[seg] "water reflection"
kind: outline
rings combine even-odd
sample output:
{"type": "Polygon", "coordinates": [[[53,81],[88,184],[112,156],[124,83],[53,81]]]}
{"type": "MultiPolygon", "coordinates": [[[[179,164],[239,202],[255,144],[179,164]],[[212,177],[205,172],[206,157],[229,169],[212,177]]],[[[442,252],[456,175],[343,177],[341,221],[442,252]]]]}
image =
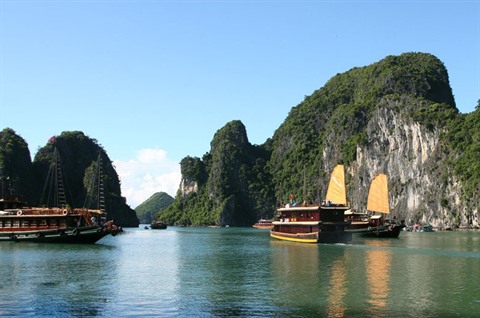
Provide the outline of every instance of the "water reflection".
{"type": "Polygon", "coordinates": [[[366,272],[368,284],[369,295],[368,304],[369,304],[368,311],[372,317],[382,317],[387,315],[388,302],[390,290],[390,272],[392,257],[392,252],[388,249],[384,249],[391,245],[391,240],[372,240],[365,243],[370,246],[381,247],[378,249],[370,250],[366,251],[366,272]]]}
{"type": "Polygon", "coordinates": [[[328,317],[345,317],[345,304],[344,299],[347,292],[346,284],[347,278],[347,273],[346,271],[347,267],[346,262],[344,258],[340,259],[337,259],[333,262],[330,274],[331,279],[330,284],[330,294],[328,298],[328,304],[327,311],[328,317]]]}
{"type": "Polygon", "coordinates": [[[307,316],[322,317],[326,316],[333,317],[341,317],[345,315],[345,298],[348,290],[347,285],[347,266],[344,246],[334,245],[324,245],[296,243],[272,240],[270,243],[272,247],[271,274],[274,278],[276,297],[276,304],[278,308],[284,308],[287,316],[307,316]]]}
{"type": "Polygon", "coordinates": [[[115,237],[115,241],[118,247],[112,256],[116,259],[111,260],[111,272],[101,280],[98,284],[109,284],[112,297],[116,302],[108,303],[107,312],[120,312],[125,316],[145,315],[164,316],[177,310],[175,304],[177,287],[177,251],[176,247],[178,238],[177,232],[171,229],[163,230],[146,230],[139,228],[115,237]]]}
{"type": "Polygon", "coordinates": [[[2,288],[0,288],[0,315],[27,316],[56,316],[60,315],[73,316],[97,316],[102,312],[104,304],[110,296],[109,289],[102,284],[90,284],[91,280],[101,282],[111,271],[111,260],[107,257],[110,247],[99,245],[67,245],[59,244],[45,245],[32,243],[10,244],[1,244],[0,252],[2,256],[0,260],[0,265],[8,275],[2,277],[2,288]],[[12,303],[12,298],[17,301],[12,303]]]}
{"type": "Polygon", "coordinates": [[[275,309],[266,296],[273,288],[268,266],[269,256],[268,252],[269,244],[268,232],[236,228],[222,228],[216,229],[190,228],[180,230],[182,238],[177,248],[179,252],[178,259],[179,266],[178,279],[179,288],[177,294],[182,315],[195,317],[202,316],[224,316],[228,317],[239,316],[247,317],[256,316],[271,316],[275,314],[275,309]]]}

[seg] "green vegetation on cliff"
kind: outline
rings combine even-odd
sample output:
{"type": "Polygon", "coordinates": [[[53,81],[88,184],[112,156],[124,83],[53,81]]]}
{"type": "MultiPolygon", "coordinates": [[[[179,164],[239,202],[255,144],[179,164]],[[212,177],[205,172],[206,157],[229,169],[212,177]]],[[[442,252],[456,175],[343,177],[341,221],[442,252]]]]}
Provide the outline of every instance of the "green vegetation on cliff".
{"type": "Polygon", "coordinates": [[[475,111],[469,114],[456,116],[455,120],[449,121],[448,132],[445,137],[452,150],[450,153],[449,161],[453,164],[455,174],[458,175],[465,185],[464,190],[465,197],[469,198],[478,205],[480,197],[480,108],[480,99],[475,111]]]}
{"type": "Polygon", "coordinates": [[[269,182],[270,178],[266,168],[269,153],[262,148],[249,143],[244,125],[239,121],[232,121],[216,132],[211,144],[211,151],[204,155],[202,159],[187,157],[181,161],[182,187],[174,203],[168,208],[160,213],[160,218],[171,224],[192,225],[230,225],[245,226],[250,225],[260,217],[267,215],[271,216],[274,206],[271,186],[269,182]]]}
{"type": "Polygon", "coordinates": [[[35,180],[32,175],[32,166],[30,154],[28,149],[28,145],[23,138],[17,135],[13,129],[5,128],[0,133],[0,197],[11,194],[22,194],[24,200],[31,203],[35,194],[35,180]]]}

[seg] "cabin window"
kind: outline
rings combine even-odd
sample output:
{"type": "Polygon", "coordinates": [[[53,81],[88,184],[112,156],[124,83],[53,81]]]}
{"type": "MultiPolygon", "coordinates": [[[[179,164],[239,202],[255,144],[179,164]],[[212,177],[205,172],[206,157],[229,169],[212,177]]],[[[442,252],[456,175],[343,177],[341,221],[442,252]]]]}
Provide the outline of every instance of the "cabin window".
{"type": "Polygon", "coordinates": [[[20,220],[16,219],[18,220],[14,220],[13,225],[14,228],[19,228],[20,226],[20,220]]]}
{"type": "Polygon", "coordinates": [[[22,220],[22,227],[24,227],[28,228],[29,226],[29,221],[27,220],[22,220]]]}

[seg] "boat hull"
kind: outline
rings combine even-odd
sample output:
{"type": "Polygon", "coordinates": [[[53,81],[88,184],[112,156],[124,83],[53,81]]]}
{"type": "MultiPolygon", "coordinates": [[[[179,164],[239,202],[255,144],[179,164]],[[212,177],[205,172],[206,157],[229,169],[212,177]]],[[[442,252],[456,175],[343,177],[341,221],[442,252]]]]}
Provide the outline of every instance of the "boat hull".
{"type": "Polygon", "coordinates": [[[289,241],[295,242],[308,243],[349,243],[352,239],[352,233],[344,231],[340,232],[322,232],[300,233],[287,233],[275,231],[270,231],[270,235],[272,238],[289,241]]]}
{"type": "Polygon", "coordinates": [[[252,227],[257,229],[264,230],[271,230],[273,227],[273,225],[267,226],[268,225],[263,225],[259,226],[253,225],[252,227]]]}
{"type": "Polygon", "coordinates": [[[98,227],[87,227],[85,228],[78,228],[67,230],[57,230],[53,231],[51,230],[31,232],[24,231],[4,232],[0,233],[0,241],[28,242],[47,243],[61,243],[84,244],[93,244],[109,234],[116,235],[116,231],[114,231],[98,227]]]}
{"type": "Polygon", "coordinates": [[[167,224],[163,223],[158,223],[154,224],[151,224],[151,229],[167,229],[167,224]]]}
{"type": "Polygon", "coordinates": [[[346,230],[354,234],[358,234],[364,237],[383,238],[398,238],[404,226],[400,225],[385,225],[387,226],[369,227],[364,229],[350,230],[346,230]]]}

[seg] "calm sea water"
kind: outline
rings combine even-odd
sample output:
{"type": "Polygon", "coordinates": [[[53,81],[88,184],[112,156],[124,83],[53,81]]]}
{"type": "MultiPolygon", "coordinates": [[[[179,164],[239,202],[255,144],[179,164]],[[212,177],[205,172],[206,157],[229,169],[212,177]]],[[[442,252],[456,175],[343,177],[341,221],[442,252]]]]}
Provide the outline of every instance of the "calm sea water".
{"type": "Polygon", "coordinates": [[[113,237],[106,237],[94,245],[43,245],[31,243],[0,242],[0,316],[37,316],[74,317],[82,316],[175,317],[434,317],[480,317],[480,232],[401,233],[399,239],[380,240],[359,238],[347,245],[309,245],[279,241],[270,238],[268,231],[242,228],[179,228],[171,227],[166,230],[144,230],[143,226],[113,237]]]}

